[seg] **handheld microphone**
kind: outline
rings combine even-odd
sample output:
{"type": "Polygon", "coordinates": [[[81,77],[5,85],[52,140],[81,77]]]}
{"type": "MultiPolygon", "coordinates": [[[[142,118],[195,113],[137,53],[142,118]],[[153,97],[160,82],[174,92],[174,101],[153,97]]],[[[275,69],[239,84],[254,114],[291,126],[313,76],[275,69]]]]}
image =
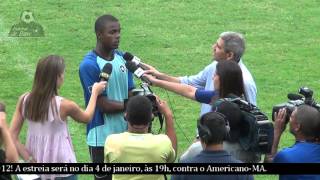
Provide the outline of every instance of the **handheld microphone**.
{"type": "Polygon", "coordinates": [[[293,100],[300,100],[304,97],[298,94],[290,93],[287,95],[288,99],[293,100]]]}
{"type": "Polygon", "coordinates": [[[99,76],[100,81],[108,81],[110,76],[112,72],[112,64],[108,63],[106,63],[102,70],[102,71],[99,76]]]}
{"type": "Polygon", "coordinates": [[[140,67],[144,70],[147,70],[150,69],[145,66],[141,64],[141,58],[140,60],[137,56],[133,56],[131,53],[127,52],[125,54],[124,52],[123,58],[128,62],[133,62],[136,66],[140,67]]]}
{"type": "Polygon", "coordinates": [[[138,78],[147,83],[150,85],[152,85],[152,83],[145,77],[142,75],[145,73],[143,69],[139,67],[137,67],[135,63],[130,61],[127,61],[125,65],[128,70],[132,73],[138,78]]]}
{"type": "Polygon", "coordinates": [[[137,67],[139,65],[141,61],[138,57],[134,56],[130,53],[129,52],[125,52],[123,56],[124,59],[128,62],[129,61],[134,62],[137,67]]]}

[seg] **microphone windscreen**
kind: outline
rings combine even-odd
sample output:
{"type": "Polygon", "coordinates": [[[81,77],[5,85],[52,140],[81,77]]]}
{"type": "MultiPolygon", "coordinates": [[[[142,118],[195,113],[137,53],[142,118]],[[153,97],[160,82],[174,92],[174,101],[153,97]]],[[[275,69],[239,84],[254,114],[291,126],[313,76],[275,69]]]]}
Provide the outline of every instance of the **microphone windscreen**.
{"type": "Polygon", "coordinates": [[[102,80],[104,81],[108,81],[109,77],[112,72],[112,64],[106,63],[102,70],[102,72],[100,74],[100,78],[101,82],[102,80]]]}
{"type": "Polygon", "coordinates": [[[135,65],[136,64],[130,61],[127,61],[125,65],[128,70],[132,73],[133,73],[139,68],[135,65]]]}
{"type": "Polygon", "coordinates": [[[124,52],[123,59],[127,61],[132,61],[132,60],[134,57],[131,53],[127,52],[125,54],[124,52]]]}
{"type": "Polygon", "coordinates": [[[102,70],[102,72],[109,74],[113,73],[112,72],[112,64],[108,63],[106,63],[102,70]]]}
{"type": "Polygon", "coordinates": [[[303,98],[304,97],[298,94],[290,93],[287,95],[288,99],[293,100],[298,100],[303,98]]]}

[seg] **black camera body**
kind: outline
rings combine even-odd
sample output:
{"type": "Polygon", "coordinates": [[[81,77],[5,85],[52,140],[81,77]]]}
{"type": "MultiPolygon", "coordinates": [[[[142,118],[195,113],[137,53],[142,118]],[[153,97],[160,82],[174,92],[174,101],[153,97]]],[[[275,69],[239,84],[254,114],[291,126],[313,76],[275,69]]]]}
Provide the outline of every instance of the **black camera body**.
{"type": "MultiPolygon", "coordinates": [[[[149,86],[149,84],[143,82],[141,85],[141,89],[136,89],[132,90],[133,96],[139,95],[147,97],[150,101],[152,105],[152,112],[154,116],[159,118],[160,126],[159,132],[161,132],[163,124],[163,116],[160,112],[158,108],[157,103],[156,97],[153,92],[149,86]]],[[[150,123],[149,132],[151,132],[151,129],[152,123],[150,123]]]]}
{"type": "Polygon", "coordinates": [[[276,111],[278,113],[280,109],[285,108],[286,110],[286,115],[285,119],[286,123],[288,123],[291,115],[295,108],[303,104],[311,106],[315,108],[319,111],[320,111],[320,104],[316,103],[316,102],[313,98],[313,91],[307,87],[301,87],[298,92],[300,94],[293,94],[289,93],[288,96],[289,101],[285,103],[283,103],[273,106],[272,113],[272,118],[273,122],[275,119],[274,115],[276,111]]]}
{"type": "Polygon", "coordinates": [[[139,95],[147,97],[150,101],[152,105],[152,111],[154,116],[158,116],[158,112],[159,113],[157,105],[156,98],[154,94],[147,83],[142,83],[141,85],[141,89],[136,89],[132,90],[133,96],[139,95]]]}
{"type": "Polygon", "coordinates": [[[267,116],[262,112],[261,112],[259,108],[252,104],[240,98],[236,98],[232,97],[233,98],[225,98],[226,101],[232,102],[238,105],[241,111],[242,115],[242,119],[243,133],[239,138],[239,142],[241,146],[244,150],[259,153],[270,153],[272,148],[274,131],[273,125],[271,121],[269,121],[267,116]]]}

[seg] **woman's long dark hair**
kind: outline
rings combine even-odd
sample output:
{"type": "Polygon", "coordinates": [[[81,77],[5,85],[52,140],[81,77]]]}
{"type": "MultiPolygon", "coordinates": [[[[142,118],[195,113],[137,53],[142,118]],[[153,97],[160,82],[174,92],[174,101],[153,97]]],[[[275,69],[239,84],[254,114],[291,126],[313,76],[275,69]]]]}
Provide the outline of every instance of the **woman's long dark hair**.
{"type": "MultiPolygon", "coordinates": [[[[25,109],[24,116],[30,120],[38,122],[42,122],[48,118],[48,113],[50,105],[54,96],[58,95],[58,91],[57,83],[58,77],[62,75],[64,72],[65,67],[64,60],[62,57],[55,55],[49,55],[49,56],[39,60],[37,66],[33,84],[32,90],[26,100],[25,105],[25,109]]],[[[52,105],[52,112],[57,112],[56,106],[52,105]]]]}
{"type": "Polygon", "coordinates": [[[240,97],[245,94],[244,91],[244,86],[242,72],[240,66],[235,62],[231,60],[225,60],[219,62],[216,67],[216,73],[219,77],[220,84],[219,93],[219,97],[221,98],[225,98],[229,94],[233,94],[240,97]]]}
{"type": "MultiPolygon", "coordinates": [[[[239,65],[235,61],[229,60],[219,61],[216,67],[216,73],[219,77],[220,84],[219,91],[219,98],[225,98],[231,94],[235,95],[239,97],[243,96],[243,94],[245,98],[244,88],[244,84],[243,80],[242,71],[239,65]]],[[[212,109],[226,115],[228,117],[230,125],[230,134],[228,141],[233,142],[237,142],[239,138],[242,129],[241,124],[242,126],[241,119],[241,112],[239,108],[236,104],[230,102],[226,102],[222,100],[217,100],[214,105],[216,109],[212,109]],[[219,108],[218,105],[216,105],[219,104],[219,108]]]]}

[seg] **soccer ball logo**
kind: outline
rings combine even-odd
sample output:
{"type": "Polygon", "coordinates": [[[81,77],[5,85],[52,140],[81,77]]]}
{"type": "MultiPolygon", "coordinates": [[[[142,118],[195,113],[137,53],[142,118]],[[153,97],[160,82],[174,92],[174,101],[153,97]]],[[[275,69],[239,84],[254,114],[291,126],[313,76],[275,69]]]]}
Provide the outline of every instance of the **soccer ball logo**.
{"type": "Polygon", "coordinates": [[[33,13],[32,12],[27,10],[28,11],[24,11],[21,16],[21,21],[26,23],[29,24],[29,23],[34,21],[33,13]]]}

